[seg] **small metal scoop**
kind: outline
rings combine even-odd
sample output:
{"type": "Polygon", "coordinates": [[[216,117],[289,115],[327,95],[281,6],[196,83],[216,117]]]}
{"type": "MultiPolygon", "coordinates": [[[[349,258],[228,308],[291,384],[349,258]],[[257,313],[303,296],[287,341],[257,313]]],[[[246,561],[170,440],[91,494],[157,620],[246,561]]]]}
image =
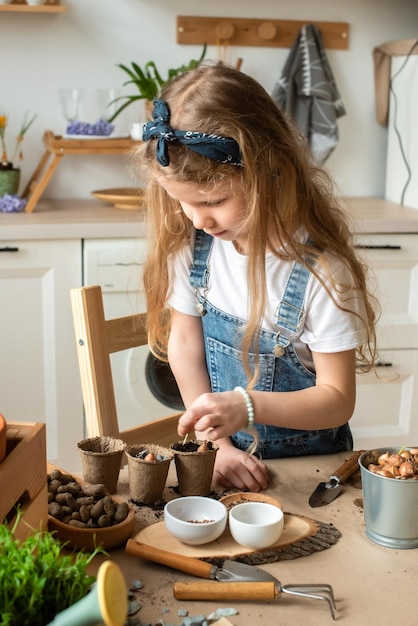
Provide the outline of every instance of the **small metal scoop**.
{"type": "Polygon", "coordinates": [[[358,458],[364,451],[356,452],[346,461],[330,476],[328,481],[319,483],[309,499],[310,506],[314,508],[324,506],[332,502],[340,493],[343,489],[342,485],[358,468],[358,458]]]}

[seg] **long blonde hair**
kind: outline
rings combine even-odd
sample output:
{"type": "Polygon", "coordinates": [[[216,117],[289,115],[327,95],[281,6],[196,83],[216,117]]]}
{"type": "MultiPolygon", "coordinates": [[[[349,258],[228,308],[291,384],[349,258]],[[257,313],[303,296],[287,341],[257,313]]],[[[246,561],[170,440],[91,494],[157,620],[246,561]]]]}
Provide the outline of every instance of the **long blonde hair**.
{"type": "MultiPolygon", "coordinates": [[[[193,226],[181,210],[178,202],[169,197],[156,180],[157,175],[176,181],[204,184],[216,184],[235,177],[242,186],[247,199],[243,228],[251,234],[248,244],[248,285],[251,313],[242,338],[242,349],[249,379],[254,382],[258,372],[251,372],[245,355],[251,350],[257,351],[258,337],[266,301],[265,254],[268,249],[285,261],[296,260],[306,265],[309,258],[317,258],[316,268],[308,267],[324,285],[327,268],[322,251],[340,260],[350,270],[357,293],[364,300],[366,313],[363,321],[367,331],[367,342],[357,350],[363,371],[368,370],[375,359],[375,338],[376,306],[366,284],[366,268],[356,255],[351,231],[344,211],[339,208],[329,176],[312,161],[306,142],[281,112],[261,85],[244,73],[221,64],[203,65],[175,79],[165,87],[160,97],[168,103],[171,115],[170,125],[177,129],[210,133],[235,139],[240,147],[244,167],[220,163],[201,156],[179,143],[169,144],[169,166],[163,167],[157,163],[155,141],[148,141],[136,148],[134,164],[147,174],[150,180],[146,195],[149,230],[149,255],[145,266],[144,281],[148,307],[148,327],[150,344],[156,355],[165,359],[170,328],[170,312],[166,304],[169,285],[167,259],[189,241],[193,226]],[[314,244],[301,241],[300,228],[314,244]]],[[[351,286],[336,285],[330,284],[337,292],[345,310],[350,311],[351,286]]]]}

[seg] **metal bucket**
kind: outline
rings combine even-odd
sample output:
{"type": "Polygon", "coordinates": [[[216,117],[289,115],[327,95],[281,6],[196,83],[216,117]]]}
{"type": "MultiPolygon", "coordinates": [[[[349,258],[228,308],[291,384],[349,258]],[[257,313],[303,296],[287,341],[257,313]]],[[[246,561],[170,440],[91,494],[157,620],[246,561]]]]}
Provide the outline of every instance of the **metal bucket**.
{"type": "Polygon", "coordinates": [[[360,456],[359,460],[362,482],[364,517],[366,525],[366,536],[376,543],[386,547],[401,549],[409,549],[418,547],[418,480],[410,479],[404,480],[383,477],[366,469],[370,463],[377,464],[378,457],[388,451],[395,454],[400,449],[390,448],[382,448],[368,451],[360,456]]]}

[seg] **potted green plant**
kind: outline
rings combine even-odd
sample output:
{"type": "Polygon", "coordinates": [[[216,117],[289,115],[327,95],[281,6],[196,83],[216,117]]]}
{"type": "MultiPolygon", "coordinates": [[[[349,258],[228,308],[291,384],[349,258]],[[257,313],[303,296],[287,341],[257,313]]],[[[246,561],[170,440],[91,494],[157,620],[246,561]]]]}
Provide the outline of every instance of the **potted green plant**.
{"type": "Polygon", "coordinates": [[[62,549],[65,545],[57,540],[51,531],[37,531],[24,540],[17,540],[14,536],[14,529],[19,522],[22,513],[18,513],[17,520],[11,530],[5,522],[0,527],[0,608],[0,626],[17,626],[23,624],[34,626],[44,626],[53,620],[56,615],[74,604],[85,596],[96,579],[87,574],[86,568],[96,555],[104,550],[98,548],[91,554],[83,552],[63,554],[62,549]]]}
{"type": "Polygon", "coordinates": [[[169,69],[165,80],[161,75],[153,61],[147,62],[143,68],[133,61],[130,66],[122,64],[116,65],[121,69],[130,77],[123,85],[134,85],[139,92],[134,94],[121,96],[114,101],[125,100],[108,121],[110,123],[127,107],[134,102],[141,100],[146,100],[151,101],[158,96],[162,88],[174,78],[179,75],[197,67],[201,63],[205,56],[207,47],[205,43],[199,59],[192,59],[188,63],[176,68],[169,69]]]}
{"type": "Polygon", "coordinates": [[[4,114],[0,114],[0,144],[1,148],[0,169],[0,199],[7,195],[16,195],[19,187],[21,170],[16,164],[16,160],[23,160],[23,154],[21,146],[25,135],[36,118],[36,114],[30,118],[26,112],[19,133],[16,138],[16,143],[12,158],[10,160],[6,142],[6,130],[8,123],[8,116],[4,114]]]}

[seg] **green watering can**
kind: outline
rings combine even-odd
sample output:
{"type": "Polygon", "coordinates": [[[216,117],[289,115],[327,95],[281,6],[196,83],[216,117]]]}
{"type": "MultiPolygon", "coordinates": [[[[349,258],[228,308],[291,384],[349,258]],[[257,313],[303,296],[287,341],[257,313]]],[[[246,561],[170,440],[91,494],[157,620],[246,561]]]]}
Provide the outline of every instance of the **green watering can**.
{"type": "Polygon", "coordinates": [[[116,564],[110,561],[106,561],[99,568],[96,582],[89,593],[79,601],[57,615],[48,626],[87,626],[102,621],[108,626],[124,626],[127,618],[128,610],[127,590],[122,572],[116,564]]]}

